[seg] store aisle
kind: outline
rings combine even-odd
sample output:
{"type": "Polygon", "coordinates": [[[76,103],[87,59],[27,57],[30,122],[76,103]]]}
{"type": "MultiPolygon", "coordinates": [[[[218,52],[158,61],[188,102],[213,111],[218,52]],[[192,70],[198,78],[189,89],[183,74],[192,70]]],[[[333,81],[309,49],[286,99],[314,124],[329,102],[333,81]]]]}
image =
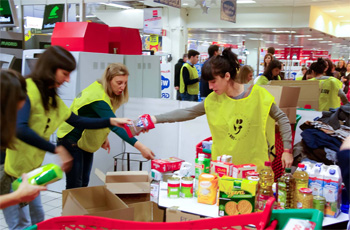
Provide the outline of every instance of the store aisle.
{"type": "MultiPolygon", "coordinates": [[[[44,191],[42,192],[41,193],[41,197],[43,206],[45,213],[45,219],[49,219],[53,217],[61,216],[62,208],[62,194],[60,193],[48,191],[44,191]]],[[[8,230],[7,225],[4,218],[2,210],[0,210],[0,230],[8,230]]]]}

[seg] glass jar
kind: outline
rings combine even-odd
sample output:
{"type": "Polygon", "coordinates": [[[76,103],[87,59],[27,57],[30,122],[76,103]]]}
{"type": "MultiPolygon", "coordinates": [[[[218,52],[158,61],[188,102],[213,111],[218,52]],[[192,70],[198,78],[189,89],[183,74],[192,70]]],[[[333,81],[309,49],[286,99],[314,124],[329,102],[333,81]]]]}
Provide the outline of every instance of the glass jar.
{"type": "Polygon", "coordinates": [[[297,209],[306,209],[313,208],[313,199],[312,190],[309,188],[300,188],[298,193],[297,200],[297,209]]]}

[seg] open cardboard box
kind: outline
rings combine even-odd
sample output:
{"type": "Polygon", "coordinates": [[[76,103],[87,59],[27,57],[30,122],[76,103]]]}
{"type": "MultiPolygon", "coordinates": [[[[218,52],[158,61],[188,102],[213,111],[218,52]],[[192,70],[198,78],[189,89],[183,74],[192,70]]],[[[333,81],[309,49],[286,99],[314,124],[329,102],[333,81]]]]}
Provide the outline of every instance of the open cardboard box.
{"type": "Polygon", "coordinates": [[[135,203],[139,202],[150,201],[150,195],[151,185],[150,187],[151,178],[147,171],[126,171],[108,172],[105,174],[100,170],[96,168],[95,173],[105,184],[108,190],[117,195],[122,200],[127,204],[135,203]]]}
{"type": "Polygon", "coordinates": [[[276,104],[287,116],[291,124],[294,124],[296,121],[296,109],[298,102],[300,90],[300,87],[279,86],[277,85],[262,85],[261,87],[265,88],[267,90],[274,96],[276,104]]]}
{"type": "Polygon", "coordinates": [[[134,208],[129,208],[120,198],[116,196],[111,192],[104,186],[97,186],[93,187],[88,187],[72,189],[64,190],[62,193],[62,216],[83,215],[99,216],[104,217],[116,219],[130,220],[134,220],[134,208]]]}
{"type": "Polygon", "coordinates": [[[188,221],[201,219],[203,218],[198,215],[187,213],[171,208],[167,208],[166,211],[166,222],[177,222],[188,221]]]}
{"type": "Polygon", "coordinates": [[[151,201],[145,201],[147,202],[142,202],[130,204],[128,206],[132,208],[134,208],[134,221],[151,222],[164,222],[165,212],[164,210],[159,208],[157,204],[151,201]]]}
{"type": "Polygon", "coordinates": [[[271,81],[269,85],[287,86],[294,87],[300,87],[300,93],[299,98],[297,101],[297,106],[303,109],[305,105],[311,105],[311,109],[319,110],[319,96],[320,92],[319,87],[319,81],[294,81],[284,80],[282,81],[271,81]]]}

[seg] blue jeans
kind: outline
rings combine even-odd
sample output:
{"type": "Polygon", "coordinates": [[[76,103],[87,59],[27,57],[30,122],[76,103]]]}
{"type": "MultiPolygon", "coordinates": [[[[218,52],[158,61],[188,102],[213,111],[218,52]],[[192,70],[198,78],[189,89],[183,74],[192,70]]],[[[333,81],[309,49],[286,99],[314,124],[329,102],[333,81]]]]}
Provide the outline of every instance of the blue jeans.
{"type": "Polygon", "coordinates": [[[186,92],[182,93],[181,92],[181,97],[182,101],[198,101],[198,95],[191,95],[186,92]]]}
{"type": "Polygon", "coordinates": [[[79,148],[75,142],[66,138],[64,138],[59,140],[58,145],[63,145],[69,151],[73,158],[74,158],[72,167],[70,171],[66,173],[66,189],[69,189],[83,187],[87,187],[89,183],[90,175],[92,167],[93,160],[93,156],[94,154],[83,150],[79,148]]]}
{"type": "Polygon", "coordinates": [[[29,227],[42,221],[44,221],[44,211],[41,202],[41,197],[39,194],[33,201],[29,202],[29,204],[21,208],[19,205],[15,205],[7,207],[8,208],[3,209],[3,213],[7,224],[10,230],[14,230],[23,229],[29,227]]]}

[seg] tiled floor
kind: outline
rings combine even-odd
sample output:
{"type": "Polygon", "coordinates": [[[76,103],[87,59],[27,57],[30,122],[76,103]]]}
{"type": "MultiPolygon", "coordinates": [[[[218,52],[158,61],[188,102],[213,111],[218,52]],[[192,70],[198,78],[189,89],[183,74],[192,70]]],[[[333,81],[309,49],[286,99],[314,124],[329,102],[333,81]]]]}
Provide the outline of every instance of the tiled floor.
{"type": "MultiPolygon", "coordinates": [[[[45,219],[49,219],[53,217],[61,216],[62,208],[62,194],[60,193],[48,191],[43,191],[42,193],[41,191],[41,196],[43,207],[45,214],[45,219]]],[[[8,228],[4,218],[2,210],[0,210],[0,230],[7,230],[8,228]]]]}

